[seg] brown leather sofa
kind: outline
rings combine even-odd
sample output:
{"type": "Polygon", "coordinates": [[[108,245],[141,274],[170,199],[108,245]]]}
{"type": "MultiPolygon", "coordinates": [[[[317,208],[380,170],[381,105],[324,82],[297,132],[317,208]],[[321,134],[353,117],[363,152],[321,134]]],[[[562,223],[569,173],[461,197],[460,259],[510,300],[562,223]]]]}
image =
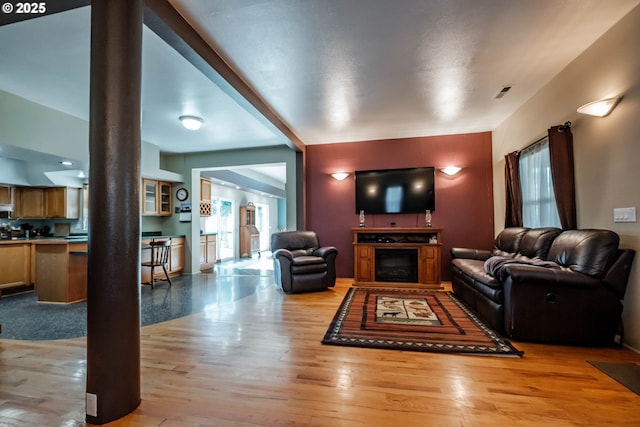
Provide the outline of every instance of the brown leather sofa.
{"type": "Polygon", "coordinates": [[[312,231],[285,231],[271,234],[271,248],[273,252],[274,268],[274,274],[277,285],[286,293],[298,293],[324,290],[335,285],[336,277],[335,262],[338,252],[334,246],[320,247],[317,235],[312,231]]]}
{"type": "Polygon", "coordinates": [[[619,236],[612,231],[591,229],[562,231],[554,228],[527,229],[514,227],[503,230],[496,238],[492,250],[452,248],[452,285],[454,293],[476,312],[491,327],[506,336],[517,340],[572,344],[603,345],[612,344],[617,333],[622,336],[621,322],[622,304],[635,251],[619,248],[619,236]]]}

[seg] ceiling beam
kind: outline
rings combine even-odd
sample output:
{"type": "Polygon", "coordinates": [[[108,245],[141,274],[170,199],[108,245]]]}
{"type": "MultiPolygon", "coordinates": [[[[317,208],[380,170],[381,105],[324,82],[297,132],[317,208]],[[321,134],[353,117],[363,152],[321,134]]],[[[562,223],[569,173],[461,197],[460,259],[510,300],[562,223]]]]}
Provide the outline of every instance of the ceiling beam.
{"type": "Polygon", "coordinates": [[[296,151],[305,152],[305,145],[289,127],[284,121],[269,105],[249,84],[243,77],[230,66],[226,60],[207,43],[167,0],[145,0],[145,5],[155,16],[171,29],[175,37],[162,30],[161,24],[153,19],[147,11],[145,15],[145,24],[170,45],[179,52],[190,62],[208,77],[212,78],[202,66],[202,59],[210,67],[274,126],[288,139],[287,146],[296,151]],[[190,48],[185,50],[185,44],[190,48]]]}

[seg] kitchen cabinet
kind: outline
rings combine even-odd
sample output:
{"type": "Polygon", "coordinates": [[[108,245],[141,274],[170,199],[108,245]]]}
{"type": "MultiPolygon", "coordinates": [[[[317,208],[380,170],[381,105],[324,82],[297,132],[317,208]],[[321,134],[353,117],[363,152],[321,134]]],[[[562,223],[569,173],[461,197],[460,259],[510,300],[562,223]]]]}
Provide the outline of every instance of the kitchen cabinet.
{"type": "Polygon", "coordinates": [[[8,205],[12,204],[12,202],[11,187],[7,186],[0,186],[0,205],[8,205]]]}
{"type": "Polygon", "coordinates": [[[38,187],[16,187],[15,192],[15,202],[13,216],[15,218],[45,218],[45,189],[38,187]]]}
{"type": "Polygon", "coordinates": [[[255,253],[259,253],[260,247],[259,231],[256,226],[256,209],[252,202],[246,206],[240,207],[240,258],[251,257],[255,253]]]}
{"type": "Polygon", "coordinates": [[[14,190],[15,201],[13,215],[14,218],[67,218],[74,219],[79,218],[80,206],[80,189],[76,188],[58,187],[16,187],[14,190]]]}
{"type": "MultiPolygon", "coordinates": [[[[169,258],[167,269],[169,276],[172,277],[180,275],[184,269],[184,257],[185,237],[166,237],[158,236],[158,237],[142,239],[141,244],[141,262],[150,261],[151,255],[151,251],[149,243],[154,240],[164,240],[171,239],[171,244],[169,258]]],[[[146,283],[150,282],[150,268],[143,268],[141,271],[141,283],[146,283]]],[[[163,270],[160,268],[155,271],[155,279],[165,279],[163,270]]]]}
{"type": "Polygon", "coordinates": [[[146,215],[167,216],[172,214],[172,184],[170,183],[147,178],[143,178],[142,183],[142,214],[146,215]]]}
{"type": "Polygon", "coordinates": [[[184,255],[185,239],[181,237],[171,237],[171,243],[169,261],[169,274],[175,273],[179,274],[184,268],[184,255]]]}
{"type": "Polygon", "coordinates": [[[210,235],[204,235],[200,237],[200,270],[204,270],[211,269],[217,261],[217,235],[214,234],[210,235]]]}
{"type": "Polygon", "coordinates": [[[35,292],[38,296],[38,302],[71,303],[86,300],[87,296],[87,270],[88,266],[87,251],[87,243],[72,243],[62,240],[53,239],[33,242],[34,251],[35,275],[35,292]]]}
{"type": "Polygon", "coordinates": [[[0,241],[0,290],[7,288],[16,288],[28,286],[32,283],[31,276],[31,243],[23,241],[9,241],[0,241]]]}
{"type": "Polygon", "coordinates": [[[66,218],[75,219],[79,218],[80,206],[80,188],[54,187],[45,189],[45,218],[66,218]]]}
{"type": "Polygon", "coordinates": [[[163,216],[167,216],[171,215],[172,207],[172,184],[165,182],[158,182],[159,192],[159,215],[163,216]]]}

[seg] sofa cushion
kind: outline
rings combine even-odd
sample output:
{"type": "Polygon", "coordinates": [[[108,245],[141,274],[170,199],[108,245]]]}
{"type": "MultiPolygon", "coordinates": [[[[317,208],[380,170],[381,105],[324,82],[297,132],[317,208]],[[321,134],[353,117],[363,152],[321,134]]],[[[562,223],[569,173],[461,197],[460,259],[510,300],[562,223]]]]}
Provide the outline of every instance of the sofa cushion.
{"type": "Polygon", "coordinates": [[[292,255],[294,258],[297,257],[306,256],[311,255],[314,251],[313,247],[309,249],[297,249],[291,250],[292,255]]]}
{"type": "Polygon", "coordinates": [[[293,259],[291,270],[291,274],[306,274],[322,272],[326,271],[327,266],[325,261],[322,257],[310,256],[298,256],[293,259]]]}
{"type": "Polygon", "coordinates": [[[495,278],[485,272],[484,264],[483,260],[461,259],[457,258],[457,259],[452,260],[452,265],[456,266],[463,273],[475,281],[483,283],[484,285],[498,288],[503,286],[495,280],[495,278]]]}
{"type": "Polygon", "coordinates": [[[288,231],[286,232],[273,233],[271,237],[271,250],[274,251],[278,249],[285,248],[291,251],[301,249],[305,250],[309,248],[316,249],[320,246],[316,233],[311,231],[288,231]]]}
{"type": "Polygon", "coordinates": [[[520,242],[528,229],[521,227],[509,227],[500,232],[495,239],[494,246],[493,255],[507,256],[511,254],[512,255],[519,252],[520,242]]]}
{"type": "Polygon", "coordinates": [[[619,242],[619,236],[612,231],[606,230],[585,229],[583,230],[568,230],[563,232],[556,238],[551,246],[547,259],[572,270],[578,272],[602,279],[609,268],[617,254],[619,242]]]}
{"type": "Polygon", "coordinates": [[[523,255],[529,258],[540,258],[545,259],[552,244],[555,238],[560,234],[562,230],[555,228],[538,228],[527,230],[520,242],[518,252],[523,255]]]}

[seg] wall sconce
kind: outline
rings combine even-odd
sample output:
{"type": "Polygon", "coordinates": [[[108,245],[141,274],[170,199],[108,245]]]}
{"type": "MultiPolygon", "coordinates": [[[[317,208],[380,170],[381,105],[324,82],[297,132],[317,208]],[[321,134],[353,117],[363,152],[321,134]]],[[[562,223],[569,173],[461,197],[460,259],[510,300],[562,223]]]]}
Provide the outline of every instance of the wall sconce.
{"type": "Polygon", "coordinates": [[[195,116],[185,115],[184,116],[180,116],[179,119],[184,127],[189,130],[193,130],[193,131],[197,130],[201,127],[203,123],[203,119],[199,117],[195,116]]]}
{"type": "Polygon", "coordinates": [[[462,168],[455,166],[448,166],[439,170],[449,176],[453,176],[460,172],[462,168]]]}
{"type": "Polygon", "coordinates": [[[585,104],[577,108],[578,113],[590,115],[600,117],[604,117],[608,115],[615,107],[620,101],[623,97],[616,97],[603,99],[585,104]]]}
{"type": "Polygon", "coordinates": [[[332,173],[331,176],[335,179],[339,181],[343,181],[345,179],[349,176],[349,173],[345,172],[339,172],[335,173],[332,173]]]}

